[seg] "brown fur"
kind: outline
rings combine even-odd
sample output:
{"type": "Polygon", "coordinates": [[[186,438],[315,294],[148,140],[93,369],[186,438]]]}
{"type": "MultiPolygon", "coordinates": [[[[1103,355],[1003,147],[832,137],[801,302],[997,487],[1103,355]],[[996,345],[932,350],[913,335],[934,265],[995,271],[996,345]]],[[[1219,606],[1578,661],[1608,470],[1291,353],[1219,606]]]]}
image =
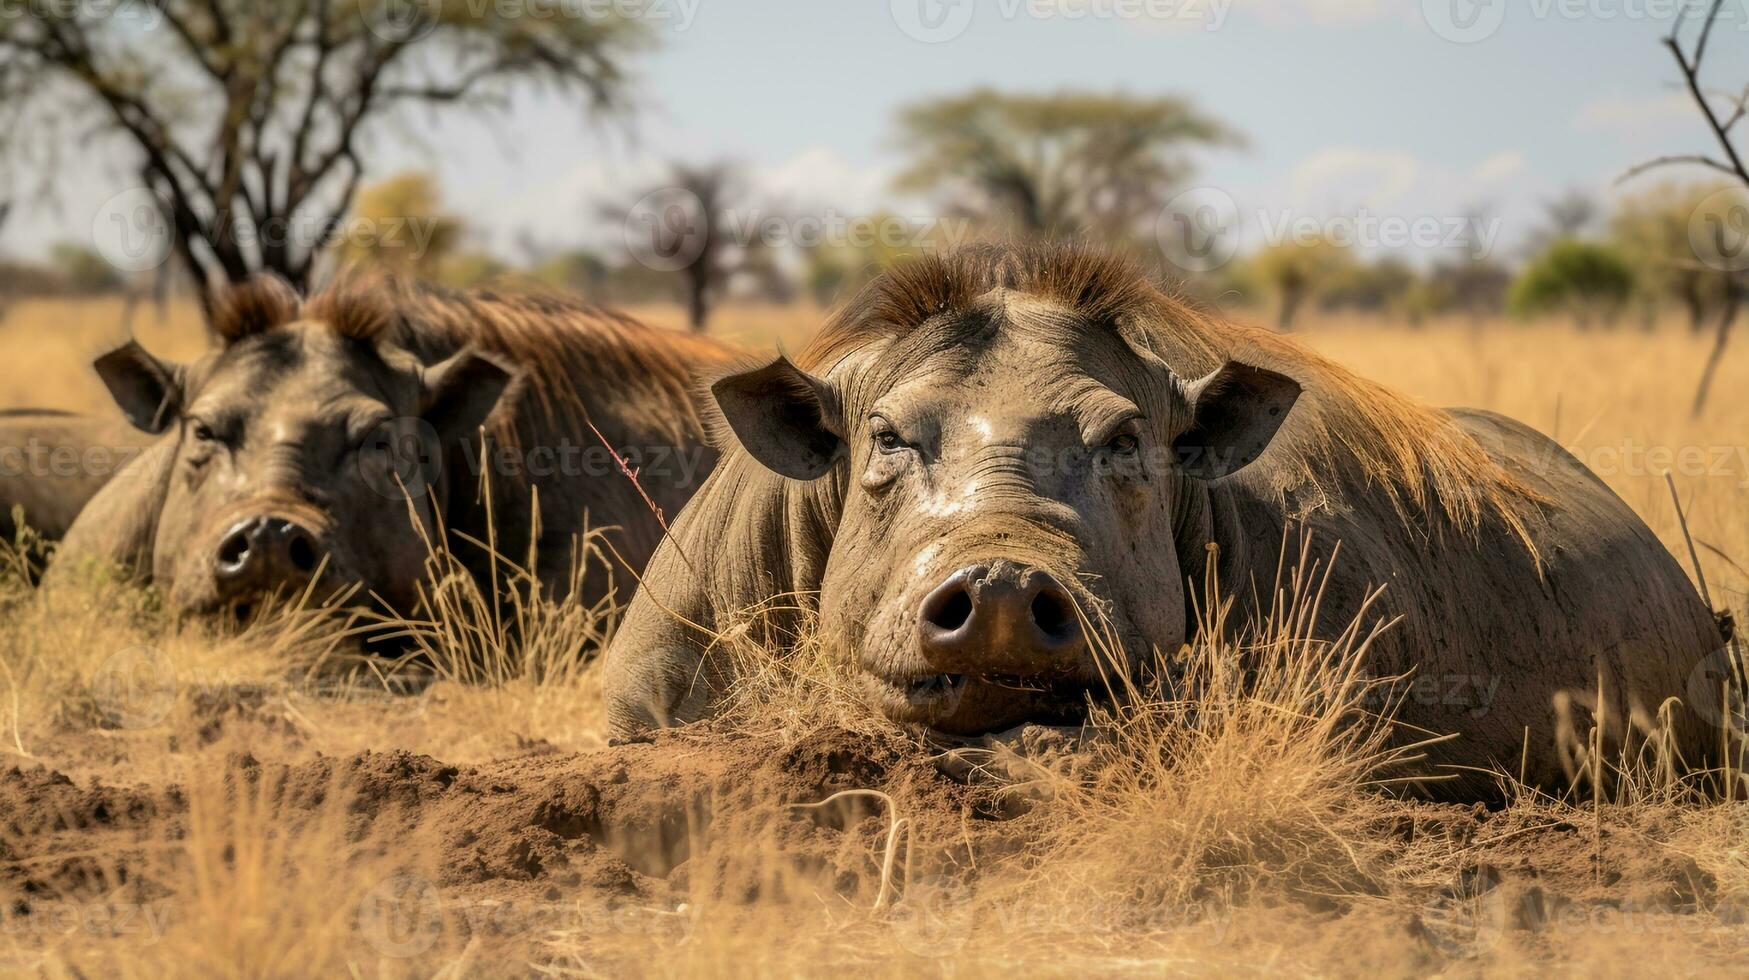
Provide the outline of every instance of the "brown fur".
{"type": "MultiPolygon", "coordinates": [[[[410,347],[433,346],[456,348],[472,345],[506,358],[528,374],[523,390],[532,391],[547,422],[587,422],[589,414],[579,380],[586,378],[608,389],[641,389],[692,406],[693,371],[699,361],[724,361],[729,355],[723,346],[709,339],[651,329],[623,314],[535,285],[512,292],[479,289],[465,292],[393,277],[361,276],[344,279],[303,301],[283,280],[269,274],[221,291],[215,300],[214,331],[228,344],[303,320],[316,320],[345,338],[410,347]]],[[[679,419],[675,435],[698,430],[700,418],[679,419]]],[[[507,412],[499,415],[501,437],[514,438],[507,412]]]]}

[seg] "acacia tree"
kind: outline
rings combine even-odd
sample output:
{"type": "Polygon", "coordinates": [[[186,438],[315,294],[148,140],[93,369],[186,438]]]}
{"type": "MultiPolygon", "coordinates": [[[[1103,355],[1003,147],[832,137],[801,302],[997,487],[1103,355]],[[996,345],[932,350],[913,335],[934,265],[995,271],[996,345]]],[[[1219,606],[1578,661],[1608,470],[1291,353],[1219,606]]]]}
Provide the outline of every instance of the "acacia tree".
{"type": "Polygon", "coordinates": [[[1557,310],[1567,312],[1581,330],[1589,329],[1595,321],[1612,322],[1627,301],[1634,286],[1633,269],[1617,250],[1609,245],[1571,238],[1554,241],[1529,262],[1512,285],[1508,305],[1519,315],[1533,315],[1557,310]]]}
{"type": "Polygon", "coordinates": [[[624,60],[648,37],[638,21],[532,0],[517,14],[498,5],[452,0],[159,0],[140,5],[72,4],[59,0],[18,0],[0,21],[0,150],[43,152],[40,141],[61,138],[51,123],[73,112],[81,128],[121,138],[136,153],[139,181],[153,196],[170,233],[171,248],[204,299],[211,286],[269,270],[306,289],[316,260],[340,227],[366,168],[363,161],[367,134],[398,110],[416,106],[480,106],[500,103],[514,85],[535,83],[581,98],[590,111],[616,107],[625,81],[624,60]]]}
{"type": "Polygon", "coordinates": [[[1581,189],[1570,189],[1559,196],[1542,202],[1543,220],[1541,227],[1533,231],[1526,246],[1526,253],[1533,255],[1543,252],[1557,242],[1584,237],[1598,220],[1601,210],[1595,198],[1581,189]]]}
{"type": "Polygon", "coordinates": [[[1703,223],[1714,217],[1723,218],[1723,212],[1749,204],[1749,190],[1718,195],[1733,188],[1728,184],[1708,182],[1694,185],[1664,185],[1625,198],[1610,223],[1611,236],[1635,265],[1636,281],[1648,306],[1655,308],[1667,300],[1675,302],[1686,315],[1691,333],[1702,334],[1715,313],[1723,311],[1736,274],[1698,260],[1692,237],[1697,218],[1703,223]]]}
{"type": "Polygon", "coordinates": [[[1275,295],[1277,306],[1277,327],[1283,332],[1291,331],[1302,308],[1307,301],[1339,283],[1353,268],[1355,260],[1348,248],[1323,236],[1307,240],[1286,240],[1262,249],[1249,260],[1249,270],[1259,285],[1275,295]]]}
{"type": "Polygon", "coordinates": [[[1005,225],[1028,236],[1093,234],[1126,240],[1159,213],[1192,168],[1183,151],[1191,147],[1240,144],[1241,138],[1223,123],[1198,111],[1188,100],[1171,97],[1150,98],[1071,92],[1048,95],[1015,95],[982,88],[963,95],[914,104],[902,109],[898,120],[900,144],[911,156],[911,164],[897,179],[900,190],[946,193],[958,213],[986,225],[1005,225]]]}
{"type": "Polygon", "coordinates": [[[745,183],[736,165],[722,161],[703,164],[672,163],[665,183],[644,193],[631,205],[603,204],[603,216],[623,220],[627,243],[636,262],[658,273],[677,273],[681,278],[690,327],[695,331],[705,331],[711,310],[737,274],[752,269],[760,244],[755,240],[737,238],[731,227],[734,207],[746,197],[745,183]]]}
{"type": "MultiPolygon", "coordinates": [[[[1686,87],[1723,158],[1709,154],[1686,154],[1661,156],[1630,169],[1621,179],[1625,181],[1647,172],[1671,165],[1701,166],[1728,176],[1733,183],[1749,190],[1749,171],[1732,137],[1733,130],[1749,113],[1749,85],[1736,93],[1708,93],[1700,78],[1712,35],[1724,5],[1724,0],[1715,0],[1699,22],[1691,50],[1684,47],[1683,30],[1688,20],[1686,4],[1678,13],[1671,33],[1663,42],[1675,60],[1686,87]]],[[[1716,371],[1723,357],[1745,293],[1743,258],[1749,245],[1749,205],[1739,203],[1726,208],[1726,216],[1697,214],[1698,233],[1690,231],[1691,262],[1703,268],[1732,273],[1726,278],[1711,350],[1698,384],[1691,411],[1696,418],[1703,412],[1716,371]]]]}
{"type": "Polygon", "coordinates": [[[375,231],[367,236],[354,236],[340,243],[336,259],[344,268],[370,267],[417,278],[434,279],[461,242],[465,229],[461,220],[443,209],[441,190],[431,174],[416,171],[400,174],[360,188],[352,212],[354,220],[371,223],[375,231]]]}

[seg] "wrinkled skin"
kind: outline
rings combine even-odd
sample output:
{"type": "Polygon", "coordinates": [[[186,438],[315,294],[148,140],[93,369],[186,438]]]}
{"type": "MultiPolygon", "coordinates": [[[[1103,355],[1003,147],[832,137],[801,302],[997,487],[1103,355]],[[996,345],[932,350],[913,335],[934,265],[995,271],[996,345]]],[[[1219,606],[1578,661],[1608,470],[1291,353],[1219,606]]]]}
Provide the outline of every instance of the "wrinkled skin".
{"type": "Polygon", "coordinates": [[[427,554],[422,536],[434,532],[432,494],[392,494],[397,472],[410,474],[394,437],[415,419],[426,418],[450,441],[482,424],[511,380],[510,370],[470,350],[428,369],[406,352],[340,336],[319,323],[299,323],[241,340],[189,369],[160,363],[135,345],[106,356],[98,368],[136,424],[162,430],[159,441],[136,465],[142,470],[113,504],[138,509],[114,516],[108,500],[75,525],[57,565],[88,551],[113,552],[118,538],[178,610],[206,614],[310,586],[317,602],[354,588],[364,602],[373,591],[398,608],[407,608],[427,554]],[[285,522],[300,531],[299,540],[249,542],[250,525],[263,520],[285,522]],[[253,560],[240,576],[224,575],[225,558],[253,560]]]}
{"type": "MultiPolygon", "coordinates": [[[[1149,639],[1174,646],[1183,639],[1183,603],[1164,600],[1155,583],[1179,579],[1172,522],[1172,482],[1146,447],[1170,444],[1189,409],[1176,388],[1114,337],[1079,346],[1057,324],[1059,310],[1011,296],[994,296],[970,317],[1006,326],[985,345],[946,350],[945,335],[976,328],[961,320],[907,339],[866,385],[873,404],[854,412],[847,441],[854,481],[820,588],[825,635],[843,638],[889,716],[955,731],[982,731],[1051,715],[1053,697],[1098,683],[1094,646],[1086,637],[1043,653],[1017,638],[964,649],[918,643],[920,607],[960,569],[990,568],[982,586],[1036,569],[1052,577],[1066,592],[1067,608],[1051,612],[1076,621],[1076,608],[1096,619],[1121,650],[1144,651],[1149,639]]],[[[1092,624],[1060,624],[1059,634],[1092,628],[1092,624]]]]}
{"type": "MultiPolygon", "coordinates": [[[[1671,714],[1673,743],[1687,761],[1705,764],[1720,737],[1692,683],[1723,639],[1686,577],[1640,519],[1580,464],[1533,430],[1485,412],[1427,413],[1481,465],[1497,465],[1521,481],[1520,530],[1494,517],[1469,524],[1435,514],[1414,518],[1338,452],[1317,487],[1304,484],[1292,454],[1331,424],[1341,392],[1300,387],[1292,348],[1235,330],[1244,357],[1226,356],[1156,331],[1149,340],[1080,317],[1070,304],[998,285],[899,334],[847,349],[812,374],[783,360],[718,381],[712,388],[736,444],[660,548],[607,655],[604,676],[610,724],[621,737],[705,717],[731,678],[724,658],[707,653],[713,632],[743,621],[743,612],[780,595],[817,593],[822,637],[858,666],[869,699],[891,718],[961,735],[1073,718],[1076,703],[1100,692],[1095,647],[1139,667],[1194,636],[1186,585],[1214,574],[1240,592],[1294,576],[1299,533],[1311,533],[1309,560],[1330,571],[1313,635],[1335,637],[1368,607],[1376,623],[1402,618],[1371,646],[1369,673],[1419,678],[1398,715],[1406,741],[1449,732],[1460,737],[1429,746],[1420,774],[1448,780],[1425,787],[1437,795],[1475,799],[1498,791],[1488,768],[1563,787],[1586,771],[1586,732],[1598,724],[1609,756],[1654,734],[1666,698],[1687,702],[1671,714]],[[1039,594],[1063,597],[1079,611],[1069,628],[1039,594]]],[[[795,623],[774,622],[764,639],[782,646],[795,623]]]]}
{"type": "Polygon", "coordinates": [[[97,418],[44,409],[0,410],[0,540],[12,541],[18,531],[12,516],[14,508],[22,508],[26,525],[46,539],[54,542],[65,536],[83,506],[118,472],[142,452],[153,440],[124,421],[97,418]]]}
{"type": "MultiPolygon", "coordinates": [[[[48,585],[91,564],[119,565],[158,585],[174,608],[186,613],[249,612],[269,597],[327,602],[346,595],[348,605],[412,613],[431,552],[447,530],[452,551],[484,583],[490,562],[476,541],[496,540],[501,554],[522,561],[536,531],[537,577],[552,595],[562,596],[573,586],[572,564],[588,562],[581,599],[590,603],[632,585],[662,531],[639,491],[618,470],[510,472],[490,467],[491,514],[481,488],[482,462],[512,448],[516,459],[540,458],[561,446],[663,448],[707,473],[714,460],[681,381],[634,387],[610,376],[576,379],[599,438],[582,416],[541,409],[528,372],[506,356],[422,331],[417,321],[399,332],[364,338],[343,334],[319,319],[304,319],[240,337],[191,366],[165,364],[132,343],[98,360],[98,371],[136,426],[159,435],[153,446],[86,507],[50,569],[48,585]],[[588,528],[606,528],[614,558],[575,550],[587,521],[588,528]],[[501,437],[505,423],[516,439],[512,446],[501,437]]],[[[567,356],[592,366],[584,308],[541,298],[508,309],[522,319],[552,314],[567,356]]],[[[656,505],[674,512],[694,490],[682,469],[672,478],[653,476],[643,482],[656,505]]],[[[665,349],[667,333],[633,324],[613,342],[665,349]]],[[[437,298],[428,301],[465,319],[500,301],[437,298]]],[[[718,364],[731,352],[684,339],[684,356],[718,364]]]]}
{"type": "MultiPolygon", "coordinates": [[[[1100,657],[1125,659],[1132,671],[1144,666],[1149,649],[1175,650],[1187,637],[1184,591],[1161,585],[1183,581],[1179,541],[1184,506],[1201,480],[1179,463],[1176,444],[1202,417],[1225,423],[1219,433],[1198,432],[1216,459],[1266,443],[1299,392],[1286,377],[1233,364],[1191,384],[1114,333],[1089,333],[1062,307],[1007,290],[994,290],[970,307],[915,331],[834,381],[810,378],[786,362],[717,383],[715,391],[730,428],[761,463],[784,475],[812,480],[840,511],[828,554],[813,555],[813,541],[795,541],[790,553],[822,566],[817,582],[822,633],[859,664],[869,695],[889,717],[951,732],[974,733],[1072,716],[1101,677],[1100,657]],[[792,424],[810,413],[775,410],[789,392],[815,389],[834,434],[831,453],[796,454],[810,439],[792,424]]],[[[611,648],[607,679],[616,723],[628,730],[698,716],[704,709],[702,686],[671,693],[697,662],[669,668],[640,648],[644,635],[633,631],[611,648]],[[651,670],[661,693],[650,698],[651,670]]],[[[627,627],[662,633],[663,651],[682,648],[660,617],[634,604],[627,627]]],[[[677,589],[650,577],[684,616],[717,592],[677,589]]],[[[734,611],[713,603],[707,619],[734,611]]]]}

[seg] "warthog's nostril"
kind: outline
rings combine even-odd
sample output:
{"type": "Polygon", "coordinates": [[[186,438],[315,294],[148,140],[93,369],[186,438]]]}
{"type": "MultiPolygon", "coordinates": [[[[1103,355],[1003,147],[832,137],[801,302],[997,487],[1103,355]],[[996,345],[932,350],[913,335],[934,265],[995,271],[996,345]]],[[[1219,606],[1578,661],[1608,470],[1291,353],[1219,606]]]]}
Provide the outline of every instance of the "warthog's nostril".
{"type": "Polygon", "coordinates": [[[985,677],[1011,675],[1024,678],[1042,674],[1060,675],[1074,668],[1084,648],[1085,638],[1073,596],[1050,572],[1007,562],[967,567],[952,574],[921,601],[917,631],[919,650],[932,670],[985,677]]]}
{"type": "Polygon", "coordinates": [[[929,622],[943,630],[954,631],[962,627],[970,617],[973,609],[970,597],[963,587],[945,597],[937,607],[929,611],[928,618],[929,622]]]}
{"type": "Polygon", "coordinates": [[[243,595],[256,591],[270,591],[283,585],[303,586],[322,564],[324,552],[315,535],[303,526],[284,518],[256,517],[236,523],[222,538],[215,553],[214,575],[229,596],[243,595]]]}
{"type": "Polygon", "coordinates": [[[217,556],[219,570],[223,573],[235,573],[241,571],[246,564],[250,553],[250,540],[247,526],[234,529],[221,541],[217,556]]]}
{"type": "Polygon", "coordinates": [[[1031,602],[1030,611],[1034,624],[1047,636],[1053,639],[1063,639],[1070,635],[1077,625],[1074,612],[1065,596],[1049,588],[1039,592],[1031,602]]]}
{"type": "Polygon", "coordinates": [[[982,566],[973,566],[956,572],[924,598],[920,613],[922,630],[942,641],[961,632],[974,618],[976,611],[975,599],[972,593],[973,586],[988,570],[982,566]]]}
{"type": "Polygon", "coordinates": [[[320,559],[319,551],[309,536],[300,529],[294,529],[287,543],[287,557],[293,568],[300,572],[307,573],[314,572],[320,559]]]}

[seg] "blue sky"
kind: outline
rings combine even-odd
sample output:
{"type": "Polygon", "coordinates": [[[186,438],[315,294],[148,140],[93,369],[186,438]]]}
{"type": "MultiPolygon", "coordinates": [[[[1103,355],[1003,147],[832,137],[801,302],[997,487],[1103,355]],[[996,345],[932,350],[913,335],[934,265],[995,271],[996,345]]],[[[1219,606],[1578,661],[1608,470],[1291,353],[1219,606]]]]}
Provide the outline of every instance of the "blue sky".
{"type": "MultiPolygon", "coordinates": [[[[1504,249],[1536,225],[1541,202],[1571,187],[1606,194],[1625,167],[1651,156],[1712,149],[1661,41],[1680,0],[651,0],[666,17],[659,50],[637,64],[639,113],[629,127],[585,122],[577,106],[537,94],[518,97],[510,114],[491,124],[421,114],[377,133],[366,160],[380,174],[416,167],[439,173],[449,204],[481,230],[480,243],[507,253],[522,239],[548,247],[598,241],[615,230],[598,213],[598,202],[652,182],[662,160],[731,158],[748,165],[762,198],[793,207],[830,207],[853,215],[884,206],[924,216],[929,202],[902,200],[886,186],[900,163],[892,145],[894,109],[904,103],[985,85],[1028,92],[1070,88],[1184,95],[1248,135],[1247,149],[1202,153],[1195,182],[1229,194],[1249,224],[1284,216],[1370,215],[1453,220],[1477,203],[1494,208],[1504,249]],[[1499,26],[1467,43],[1440,34],[1454,13],[1499,26]],[[916,38],[920,14],[949,36],[931,41],[916,38]]],[[[102,201],[129,183],[122,148],[99,143],[57,180],[57,204],[26,210],[0,247],[22,255],[58,239],[83,238],[102,201]]],[[[1749,80],[1749,0],[1729,0],[1707,67],[1713,86],[1734,90],[1749,80]]],[[[1682,169],[1667,178],[1703,177],[1682,169]]]]}

